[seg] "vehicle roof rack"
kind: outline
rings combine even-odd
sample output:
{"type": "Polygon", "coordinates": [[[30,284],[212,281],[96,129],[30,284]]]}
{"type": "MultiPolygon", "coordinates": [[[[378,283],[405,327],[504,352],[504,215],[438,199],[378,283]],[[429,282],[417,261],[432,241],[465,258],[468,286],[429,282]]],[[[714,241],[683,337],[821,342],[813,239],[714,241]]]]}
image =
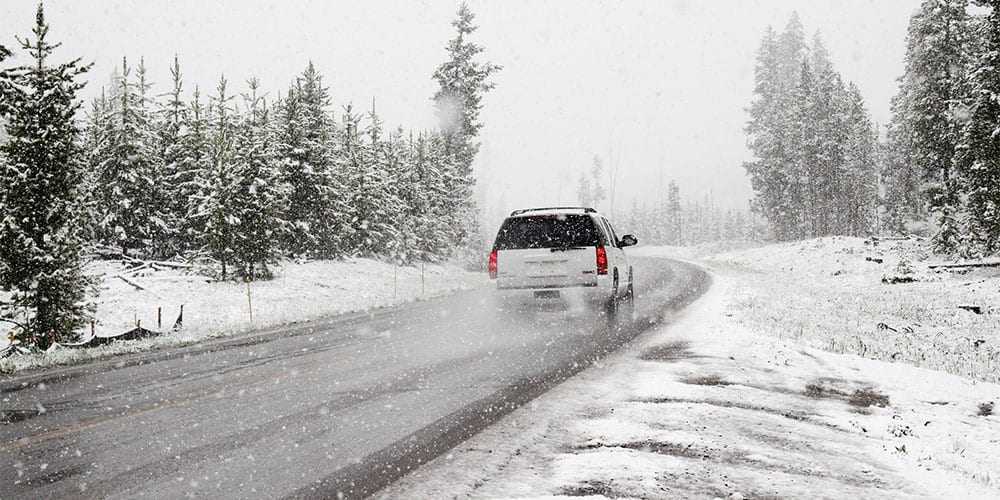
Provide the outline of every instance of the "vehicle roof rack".
{"type": "Polygon", "coordinates": [[[585,213],[596,213],[595,209],[591,207],[569,206],[561,206],[557,207],[543,207],[523,209],[514,210],[509,216],[515,216],[530,212],[541,211],[566,210],[581,210],[585,213]]]}

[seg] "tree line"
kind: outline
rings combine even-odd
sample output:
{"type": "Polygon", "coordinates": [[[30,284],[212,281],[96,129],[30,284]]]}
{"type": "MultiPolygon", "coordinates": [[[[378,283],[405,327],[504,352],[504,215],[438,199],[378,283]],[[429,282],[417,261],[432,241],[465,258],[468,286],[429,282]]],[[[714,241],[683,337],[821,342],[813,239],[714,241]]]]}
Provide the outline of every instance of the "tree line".
{"type": "Polygon", "coordinates": [[[757,54],[753,99],[748,110],[750,117],[746,127],[748,146],[755,158],[744,165],[755,193],[754,209],[767,220],[772,237],[780,241],[830,235],[859,235],[869,233],[875,228],[878,204],[878,145],[876,132],[857,85],[844,80],[834,67],[818,32],[808,44],[798,15],[794,13],[785,28],[780,34],[768,26],[757,54]]]}
{"type": "Polygon", "coordinates": [[[727,209],[721,208],[709,194],[701,199],[682,199],[681,190],[677,183],[671,179],[653,203],[634,200],[631,208],[622,218],[621,225],[626,231],[635,232],[643,244],[686,246],[723,241],[755,241],[763,238],[765,230],[759,217],[749,210],[727,209]]]}
{"type": "Polygon", "coordinates": [[[1000,251],[1000,0],[924,0],[910,19],[906,40],[905,69],[891,107],[892,117],[888,125],[884,150],[886,229],[903,233],[911,229],[914,222],[931,221],[935,248],[943,252],[958,252],[968,256],[991,255],[1000,251]]]}
{"type": "MultiPolygon", "coordinates": [[[[189,96],[178,58],[174,58],[167,92],[156,93],[143,60],[132,66],[126,59],[86,112],[80,112],[81,76],[91,67],[80,60],[55,65],[43,8],[39,5],[32,35],[17,42],[28,63],[0,70],[0,117],[6,136],[0,143],[0,288],[10,295],[0,302],[0,319],[16,323],[19,341],[42,347],[70,337],[88,320],[90,283],[81,270],[86,251],[93,248],[127,257],[199,259],[213,263],[222,278],[267,279],[279,259],[366,256],[402,262],[442,260],[478,242],[473,172],[483,95],[493,88],[490,77],[501,67],[477,60],[483,49],[470,39],[476,28],[472,12],[463,3],[453,24],[457,35],[446,45],[447,58],[431,75],[440,87],[432,99],[440,121],[439,129],[420,131],[386,128],[373,105],[362,112],[349,104],[335,112],[329,87],[311,62],[286,90],[270,98],[251,77],[240,92],[223,76],[208,93],[195,86],[189,96]]],[[[0,63],[11,56],[14,50],[0,45],[0,63]]]]}
{"type": "Polygon", "coordinates": [[[928,233],[936,251],[974,257],[1000,253],[1000,0],[924,0],[909,20],[903,74],[898,80],[898,90],[891,103],[891,120],[878,138],[856,86],[844,83],[833,67],[819,35],[807,46],[799,19],[794,14],[782,33],[767,29],[757,56],[754,95],[746,128],[749,148],[755,159],[744,164],[755,192],[754,209],[768,221],[770,235],[780,241],[833,234],[858,235],[886,232],[899,234],[928,233]]]}

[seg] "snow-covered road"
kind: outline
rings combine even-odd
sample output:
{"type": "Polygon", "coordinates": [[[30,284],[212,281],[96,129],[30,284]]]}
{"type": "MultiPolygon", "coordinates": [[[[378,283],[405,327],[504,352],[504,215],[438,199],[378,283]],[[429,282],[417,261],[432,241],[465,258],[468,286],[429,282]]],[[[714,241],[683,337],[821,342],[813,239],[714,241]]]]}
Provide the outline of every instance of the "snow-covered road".
{"type": "Polygon", "coordinates": [[[86,365],[24,374],[0,381],[0,406],[4,421],[0,433],[0,498],[90,497],[99,498],[176,498],[191,494],[207,497],[351,497],[369,494],[417,466],[428,461],[612,351],[697,297],[707,286],[707,276],[694,266],[653,258],[637,261],[637,310],[642,320],[618,333],[610,332],[606,323],[590,313],[539,310],[495,314],[489,290],[473,291],[369,314],[358,314],[207,342],[195,346],[131,355],[86,365]]]}

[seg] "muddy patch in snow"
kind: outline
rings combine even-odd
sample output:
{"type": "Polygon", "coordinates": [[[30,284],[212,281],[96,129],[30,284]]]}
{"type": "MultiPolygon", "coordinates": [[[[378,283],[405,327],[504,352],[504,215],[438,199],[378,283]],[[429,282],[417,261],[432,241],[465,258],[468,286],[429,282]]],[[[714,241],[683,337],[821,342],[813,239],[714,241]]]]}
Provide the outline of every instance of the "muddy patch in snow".
{"type": "Polygon", "coordinates": [[[585,497],[598,496],[608,498],[623,498],[631,496],[617,490],[610,483],[614,481],[606,482],[594,480],[590,480],[571,486],[567,486],[560,489],[559,494],[564,496],[575,497],[585,497]]]}
{"type": "Polygon", "coordinates": [[[831,378],[821,378],[806,384],[803,394],[808,397],[816,399],[837,399],[844,400],[857,409],[865,409],[875,406],[883,408],[889,406],[889,397],[869,385],[859,387],[844,380],[831,378]]]}
{"type": "Polygon", "coordinates": [[[872,406],[885,407],[889,406],[889,397],[871,388],[857,389],[852,393],[848,401],[853,406],[860,408],[868,408],[872,406]]]}
{"type": "Polygon", "coordinates": [[[716,374],[712,374],[708,375],[702,375],[698,376],[694,375],[684,378],[681,381],[686,384],[692,385],[713,386],[724,386],[733,385],[733,383],[726,380],[716,374]]]}
{"type": "Polygon", "coordinates": [[[606,448],[618,448],[678,457],[697,459],[708,459],[713,458],[707,449],[696,447],[691,444],[686,445],[678,443],[654,441],[655,440],[643,440],[639,441],[620,443],[589,443],[579,447],[576,449],[582,451],[606,448]]]}
{"type": "Polygon", "coordinates": [[[651,440],[643,440],[619,443],[590,443],[577,448],[581,451],[589,451],[605,449],[624,449],[701,461],[707,461],[731,466],[761,470],[789,475],[828,480],[847,485],[859,487],[881,487],[886,483],[876,475],[866,474],[861,475],[838,473],[826,468],[785,462],[781,459],[734,448],[725,449],[670,442],[651,440]]]}
{"type": "Polygon", "coordinates": [[[686,341],[674,341],[666,343],[655,345],[644,350],[639,357],[644,360],[649,361],[671,362],[698,357],[690,349],[690,342],[686,341]]]}
{"type": "Polygon", "coordinates": [[[655,404],[698,404],[766,413],[796,421],[808,423],[821,426],[843,432],[849,432],[844,429],[835,425],[813,419],[818,415],[797,410],[775,408],[738,401],[732,401],[716,399],[676,398],[664,397],[633,400],[633,402],[655,404]]]}

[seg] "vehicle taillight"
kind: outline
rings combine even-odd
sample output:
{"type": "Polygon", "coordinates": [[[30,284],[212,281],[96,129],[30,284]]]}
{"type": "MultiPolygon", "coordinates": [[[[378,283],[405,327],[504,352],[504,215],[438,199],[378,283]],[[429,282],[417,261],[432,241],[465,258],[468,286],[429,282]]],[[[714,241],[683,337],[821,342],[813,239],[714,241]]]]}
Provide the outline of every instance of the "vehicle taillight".
{"type": "Polygon", "coordinates": [[[489,254],[488,269],[490,279],[496,279],[498,272],[498,253],[495,249],[489,254]]]}
{"type": "Polygon", "coordinates": [[[597,246],[596,249],[596,257],[597,275],[608,275],[608,260],[606,250],[603,246],[597,246]]]}

